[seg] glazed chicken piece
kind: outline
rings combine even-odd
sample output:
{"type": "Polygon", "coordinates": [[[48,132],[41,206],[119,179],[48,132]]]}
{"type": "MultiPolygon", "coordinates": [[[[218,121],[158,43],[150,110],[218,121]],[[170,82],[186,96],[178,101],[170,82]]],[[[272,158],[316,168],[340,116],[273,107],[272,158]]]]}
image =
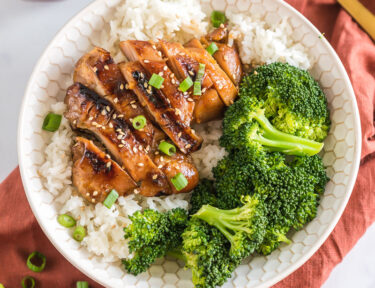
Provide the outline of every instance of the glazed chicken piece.
{"type": "Polygon", "coordinates": [[[218,94],[216,90],[212,88],[213,89],[209,89],[202,94],[201,98],[197,101],[194,112],[194,116],[196,123],[204,123],[221,118],[223,115],[225,108],[225,106],[218,94]]]}
{"type": "MultiPolygon", "coordinates": [[[[223,70],[230,78],[233,83],[238,86],[241,80],[242,74],[242,66],[238,52],[234,45],[231,47],[226,44],[222,43],[214,43],[217,45],[218,49],[213,55],[214,58],[219,65],[223,70]]],[[[209,42],[203,39],[201,41],[204,47],[208,46],[213,42],[209,42]]]]}
{"type": "Polygon", "coordinates": [[[147,154],[141,143],[137,141],[126,122],[116,112],[108,101],[98,96],[98,94],[79,83],[77,83],[69,87],[65,99],[68,109],[64,115],[71,123],[71,127],[89,131],[96,135],[115,158],[118,163],[123,166],[130,175],[138,184],[140,193],[145,196],[154,196],[163,193],[170,193],[170,188],[165,175],[153,162],[147,154]]]}
{"type": "Polygon", "coordinates": [[[145,71],[139,62],[130,62],[126,63],[120,63],[119,67],[125,78],[128,82],[129,88],[134,91],[143,107],[144,105],[162,129],[181,151],[186,154],[197,150],[201,147],[202,139],[189,127],[180,122],[178,115],[172,107],[168,100],[160,90],[154,88],[147,84],[149,79],[147,76],[145,71]]]}
{"type": "Polygon", "coordinates": [[[215,88],[225,105],[229,106],[229,105],[233,104],[238,92],[237,89],[226,73],[222,70],[215,60],[204,48],[198,39],[193,39],[185,45],[187,49],[196,60],[200,63],[206,64],[205,71],[214,83],[215,88]]]}
{"type": "MultiPolygon", "coordinates": [[[[135,94],[131,91],[126,89],[127,85],[118,67],[114,62],[109,52],[96,46],[94,49],[82,56],[76,65],[73,78],[74,82],[79,82],[93,90],[98,94],[108,100],[120,114],[130,127],[132,127],[132,119],[139,115],[144,115],[149,120],[150,116],[146,112],[139,103],[135,94]]],[[[136,136],[138,141],[142,143],[146,147],[151,147],[151,150],[154,149],[157,142],[164,137],[163,133],[148,120],[145,126],[142,130],[133,130],[134,135],[136,136]]]]}
{"type": "Polygon", "coordinates": [[[227,24],[222,24],[221,27],[216,28],[205,36],[205,39],[210,42],[212,41],[216,42],[227,43],[228,39],[228,33],[227,24]]]}
{"type": "Polygon", "coordinates": [[[155,45],[147,41],[128,40],[129,41],[120,42],[120,47],[125,56],[131,61],[139,61],[146,72],[146,74],[150,79],[153,74],[157,74],[164,78],[164,80],[160,90],[168,100],[172,108],[174,108],[180,122],[189,127],[192,118],[194,107],[194,102],[187,92],[183,93],[179,88],[180,83],[178,80],[166,64],[166,61],[162,58],[162,54],[157,50],[155,45]]]}
{"type": "Polygon", "coordinates": [[[116,162],[111,159],[109,155],[100,150],[92,141],[81,137],[76,137],[76,142],[72,149],[73,155],[73,162],[72,177],[73,183],[77,188],[82,197],[92,203],[96,203],[103,202],[106,198],[109,192],[113,189],[115,189],[121,197],[122,196],[132,193],[137,186],[128,173],[121,168],[116,162]]]}

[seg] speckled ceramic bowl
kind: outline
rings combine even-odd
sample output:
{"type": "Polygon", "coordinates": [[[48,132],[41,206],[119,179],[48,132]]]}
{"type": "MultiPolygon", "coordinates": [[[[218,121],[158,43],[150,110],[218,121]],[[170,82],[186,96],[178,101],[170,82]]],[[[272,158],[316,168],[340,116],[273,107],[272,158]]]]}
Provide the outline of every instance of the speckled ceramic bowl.
{"type": "MultiPolygon", "coordinates": [[[[67,230],[60,228],[56,220],[57,212],[52,203],[54,199],[43,187],[37,171],[43,160],[43,152],[47,144],[45,135],[41,128],[44,115],[48,112],[50,104],[63,99],[66,89],[71,82],[71,75],[74,63],[93,46],[92,41],[114,13],[114,8],[119,0],[97,0],[87,7],[64,26],[44,52],[35,68],[28,85],[24,98],[19,121],[18,148],[20,166],[23,182],[30,205],[42,229],[57,249],[76,267],[93,279],[107,287],[192,287],[190,272],[183,269],[181,265],[171,260],[161,260],[138,278],[128,274],[118,265],[101,264],[99,259],[77,244],[68,234],[67,230]]],[[[295,39],[302,42],[317,61],[312,70],[312,75],[317,79],[327,95],[331,112],[332,128],[325,142],[323,159],[331,180],[328,184],[318,212],[318,216],[302,230],[293,235],[291,245],[283,246],[267,257],[254,257],[238,267],[233,276],[224,286],[229,287],[268,287],[285,277],[303,264],[323,243],[336,225],[348,201],[356,178],[360,160],[361,134],[359,116],[355,98],[350,81],[339,58],[326,40],[319,38],[319,31],[298,12],[280,0],[201,0],[204,4],[221,11],[232,4],[242,11],[248,10],[256,12],[260,9],[266,11],[269,17],[290,17],[294,32],[295,39]]]]}

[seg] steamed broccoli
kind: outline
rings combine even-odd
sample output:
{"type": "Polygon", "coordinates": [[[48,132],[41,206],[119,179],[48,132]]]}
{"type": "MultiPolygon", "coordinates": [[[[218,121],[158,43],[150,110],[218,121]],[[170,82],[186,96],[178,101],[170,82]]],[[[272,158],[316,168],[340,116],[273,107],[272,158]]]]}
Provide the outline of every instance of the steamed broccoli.
{"type": "Polygon", "coordinates": [[[268,118],[275,128],[286,133],[291,134],[315,141],[322,142],[327,135],[330,126],[329,113],[327,106],[327,100],[318,83],[310,76],[308,72],[287,64],[277,62],[268,65],[264,65],[257,68],[249,75],[244,77],[241,83],[239,97],[250,97],[256,99],[262,104],[261,108],[265,109],[265,116],[268,118]]]}
{"type": "Polygon", "coordinates": [[[262,241],[266,231],[267,220],[265,216],[265,211],[263,202],[258,200],[256,196],[246,196],[242,198],[243,206],[229,210],[224,210],[208,205],[204,205],[197,213],[192,216],[200,219],[215,227],[228,239],[231,244],[230,253],[233,257],[240,259],[245,258],[255,251],[255,250],[262,241]]]}
{"type": "Polygon", "coordinates": [[[165,213],[161,213],[155,210],[147,209],[143,212],[138,211],[128,218],[133,222],[124,229],[125,233],[125,238],[129,239],[128,246],[130,252],[135,254],[132,258],[123,260],[123,264],[128,272],[134,275],[136,275],[147,270],[152,263],[158,258],[165,256],[168,250],[171,250],[181,245],[182,242],[181,235],[187,224],[188,218],[187,213],[184,209],[176,208],[165,213]]]}
{"type": "Polygon", "coordinates": [[[214,187],[214,181],[207,179],[202,179],[199,183],[194,189],[190,200],[190,204],[191,208],[190,207],[189,214],[191,215],[196,213],[203,205],[207,205],[208,204],[214,206],[216,206],[216,193],[214,187]]]}
{"type": "Polygon", "coordinates": [[[216,228],[211,226],[197,218],[191,218],[182,236],[183,240],[182,251],[185,261],[185,267],[192,269],[192,279],[193,283],[196,288],[214,288],[224,284],[227,279],[231,277],[232,273],[236,267],[240,264],[240,260],[230,254],[230,244],[223,234],[216,228]]]}
{"type": "Polygon", "coordinates": [[[229,151],[237,148],[246,147],[250,145],[260,145],[268,151],[277,151],[292,155],[313,155],[319,153],[324,144],[299,137],[279,131],[271,124],[265,115],[265,111],[261,102],[254,98],[243,96],[227,109],[223,123],[223,135],[220,139],[220,144],[229,151]]]}

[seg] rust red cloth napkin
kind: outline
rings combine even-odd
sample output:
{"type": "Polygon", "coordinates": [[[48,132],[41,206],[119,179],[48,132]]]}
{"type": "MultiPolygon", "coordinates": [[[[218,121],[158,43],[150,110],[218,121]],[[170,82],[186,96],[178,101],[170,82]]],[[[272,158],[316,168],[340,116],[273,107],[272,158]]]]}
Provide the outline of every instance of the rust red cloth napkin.
{"type": "MultiPolygon", "coordinates": [[[[295,287],[303,287],[318,288],[326,280],[334,266],[338,264],[364,233],[369,225],[375,221],[375,132],[374,124],[375,84],[375,45],[344,10],[334,0],[289,0],[288,2],[310,19],[332,44],[343,62],[353,84],[357,99],[360,112],[363,137],[361,164],[357,181],[352,196],[346,209],[338,224],[331,235],[315,255],[300,268],[284,280],[274,286],[278,288],[295,287]]],[[[75,287],[75,282],[79,280],[85,280],[89,282],[91,287],[102,287],[86,277],[74,267],[53,247],[40,228],[26,200],[18,168],[17,167],[0,186],[0,282],[7,287],[19,287],[21,279],[27,275],[33,276],[37,281],[37,287],[75,287]],[[47,258],[46,269],[40,273],[31,272],[26,266],[26,259],[29,253],[36,250],[42,252],[47,258]]],[[[362,0],[365,5],[375,12],[375,2],[371,0],[362,0]]]]}

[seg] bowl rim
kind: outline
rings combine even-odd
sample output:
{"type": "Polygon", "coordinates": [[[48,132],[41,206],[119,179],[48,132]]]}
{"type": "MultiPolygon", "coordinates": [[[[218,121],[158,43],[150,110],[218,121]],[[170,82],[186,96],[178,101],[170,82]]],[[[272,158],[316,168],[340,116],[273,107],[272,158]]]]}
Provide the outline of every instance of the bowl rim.
{"type": "MultiPolygon", "coordinates": [[[[322,234],[308,251],[301,256],[298,260],[283,271],[256,286],[258,288],[263,288],[270,287],[288,276],[304,264],[307,260],[311,258],[327,239],[337,224],[342,215],[352,193],[357,176],[360,164],[361,146],[361,125],[358,107],[354,91],[348,75],[341,60],[329,42],[323,36],[321,41],[324,41],[325,47],[330,52],[329,56],[334,59],[337,64],[339,72],[343,75],[346,89],[352,99],[351,103],[353,111],[355,140],[356,140],[354,154],[353,163],[352,176],[346,185],[348,191],[339,208],[333,219],[322,234]]],[[[23,122],[25,113],[27,108],[26,104],[27,100],[31,94],[32,84],[40,70],[40,67],[47,52],[55,43],[65,29],[75,21],[81,19],[89,10],[98,5],[107,2],[104,0],[97,0],[87,5],[67,21],[58,31],[42,53],[34,67],[26,86],[22,101],[20,112],[18,119],[17,146],[20,172],[23,185],[28,202],[37,221],[40,227],[49,240],[53,245],[65,258],[70,263],[81,272],[91,279],[104,286],[109,287],[106,283],[102,282],[95,274],[81,267],[78,261],[62,248],[47,231],[43,224],[42,220],[39,216],[37,208],[31,200],[31,192],[29,189],[29,179],[26,175],[24,163],[22,142],[24,131],[23,122]]],[[[289,10],[314,32],[321,35],[319,30],[302,14],[291,5],[281,0],[271,0],[289,10]]]]}

